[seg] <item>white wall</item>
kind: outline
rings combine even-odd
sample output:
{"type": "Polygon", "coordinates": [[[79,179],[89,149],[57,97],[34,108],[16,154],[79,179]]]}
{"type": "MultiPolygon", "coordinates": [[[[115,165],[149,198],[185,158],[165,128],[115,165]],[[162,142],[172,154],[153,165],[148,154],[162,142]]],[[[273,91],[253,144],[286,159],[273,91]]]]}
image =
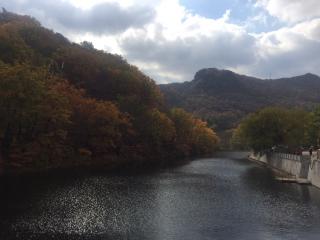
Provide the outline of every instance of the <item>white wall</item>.
{"type": "Polygon", "coordinates": [[[316,159],[312,159],[309,169],[308,179],[312,184],[313,185],[319,188],[320,188],[320,161],[316,159]]]}
{"type": "Polygon", "coordinates": [[[276,153],[269,156],[265,154],[252,154],[251,153],[250,158],[257,161],[268,165],[276,169],[280,170],[296,177],[300,177],[301,169],[301,164],[300,157],[299,155],[287,154],[280,154],[276,153]]]}
{"type": "Polygon", "coordinates": [[[281,166],[282,164],[281,170],[282,170],[296,177],[300,177],[301,166],[301,162],[295,161],[296,160],[281,159],[281,166]]]}
{"type": "MultiPolygon", "coordinates": [[[[302,156],[286,154],[275,155],[274,154],[272,158],[268,158],[266,154],[250,154],[250,158],[254,160],[268,165],[272,167],[280,170],[290,174],[298,178],[300,178],[302,164],[301,163],[301,159],[305,158],[309,158],[308,153],[302,156]]],[[[307,179],[311,182],[311,184],[319,188],[320,188],[320,161],[319,157],[320,155],[320,151],[318,152],[314,152],[311,157],[311,161],[309,167],[307,175],[307,179]]]]}
{"type": "Polygon", "coordinates": [[[258,153],[257,154],[251,153],[249,156],[250,159],[260,162],[267,164],[268,162],[267,163],[267,158],[266,154],[262,154],[258,153]]]}

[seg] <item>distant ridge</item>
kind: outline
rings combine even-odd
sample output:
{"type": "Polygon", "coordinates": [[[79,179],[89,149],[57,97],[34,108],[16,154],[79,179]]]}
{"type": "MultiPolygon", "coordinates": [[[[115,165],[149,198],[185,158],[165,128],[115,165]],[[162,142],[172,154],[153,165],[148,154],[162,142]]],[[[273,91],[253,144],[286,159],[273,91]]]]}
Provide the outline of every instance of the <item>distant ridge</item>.
{"type": "Polygon", "coordinates": [[[300,108],[311,109],[320,103],[320,77],[311,73],[307,73],[303,75],[288,78],[272,79],[261,79],[240,74],[227,70],[221,70],[214,68],[206,68],[197,72],[193,80],[189,82],[167,84],[159,85],[162,91],[168,104],[173,107],[181,107],[207,120],[219,130],[224,130],[232,128],[246,115],[263,107],[270,106],[297,107],[300,108]]]}

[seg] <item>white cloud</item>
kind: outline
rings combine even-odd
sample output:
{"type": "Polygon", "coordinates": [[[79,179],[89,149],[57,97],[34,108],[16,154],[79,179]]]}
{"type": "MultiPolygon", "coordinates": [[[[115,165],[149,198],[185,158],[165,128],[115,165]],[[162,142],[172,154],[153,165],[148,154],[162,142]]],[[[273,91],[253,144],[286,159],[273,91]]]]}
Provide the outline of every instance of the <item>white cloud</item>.
{"type": "Polygon", "coordinates": [[[74,41],[80,42],[85,40],[92,41],[96,47],[114,53],[122,54],[130,63],[135,64],[158,82],[188,81],[192,79],[195,72],[202,68],[213,67],[228,69],[251,75],[262,77],[276,77],[289,76],[311,72],[320,74],[320,19],[319,14],[320,4],[319,0],[251,0],[252,8],[256,10],[255,4],[266,9],[261,12],[259,7],[256,16],[250,16],[247,23],[237,24],[230,22],[232,18],[232,11],[227,9],[223,15],[217,19],[208,18],[193,13],[183,6],[179,0],[94,0],[90,1],[82,0],[2,0],[4,6],[10,10],[32,15],[38,18],[45,26],[61,32],[74,41]],[[253,29],[252,24],[270,25],[269,14],[283,21],[282,27],[276,30],[257,34],[250,33],[248,29],[253,29]]]}
{"type": "Polygon", "coordinates": [[[180,1],[164,0],[156,9],[157,15],[154,21],[142,30],[131,30],[122,35],[119,41],[120,47],[129,61],[137,64],[145,71],[160,82],[181,81],[191,80],[196,71],[205,67],[216,67],[232,69],[242,65],[253,63],[255,60],[255,41],[254,37],[248,34],[243,27],[228,23],[230,13],[229,9],[220,19],[210,19],[191,13],[178,3],[180,1]]]}
{"type": "Polygon", "coordinates": [[[271,15],[280,19],[280,20],[292,23],[308,20],[315,18],[320,17],[320,11],[319,0],[257,0],[257,6],[260,6],[266,9],[269,13],[271,15]]]}
{"type": "MultiPolygon", "coordinates": [[[[191,13],[176,1],[165,1],[156,9],[157,17],[146,29],[129,31],[122,35],[119,41],[120,47],[130,61],[135,62],[145,71],[160,82],[182,81],[191,80],[195,72],[202,68],[209,67],[225,68],[264,78],[271,76],[275,78],[302,74],[309,72],[320,74],[320,19],[316,18],[289,25],[274,31],[257,34],[248,33],[246,25],[242,26],[230,23],[229,18],[231,12],[227,10],[225,14],[219,19],[210,19],[191,13]],[[171,9],[172,13],[166,14],[166,9],[171,9]]],[[[267,17],[261,12],[256,21],[264,20],[267,25],[267,17]]],[[[313,6],[319,10],[319,3],[313,6]]]]}
{"type": "Polygon", "coordinates": [[[261,34],[256,36],[259,48],[259,53],[255,64],[246,66],[241,70],[247,73],[262,77],[266,77],[270,75],[274,77],[290,76],[303,74],[310,72],[320,74],[320,19],[314,19],[314,20],[302,22],[291,27],[286,27],[279,29],[279,30],[261,34]]]}
{"type": "Polygon", "coordinates": [[[4,0],[2,4],[10,11],[14,11],[32,15],[37,18],[46,25],[60,29],[66,32],[76,32],[81,34],[90,32],[98,35],[109,34],[116,34],[124,31],[130,28],[139,28],[152,21],[155,13],[151,7],[134,5],[130,6],[125,6],[113,1],[94,0],[90,5],[88,1],[81,1],[74,5],[75,1],[53,0],[22,0],[4,0]]]}

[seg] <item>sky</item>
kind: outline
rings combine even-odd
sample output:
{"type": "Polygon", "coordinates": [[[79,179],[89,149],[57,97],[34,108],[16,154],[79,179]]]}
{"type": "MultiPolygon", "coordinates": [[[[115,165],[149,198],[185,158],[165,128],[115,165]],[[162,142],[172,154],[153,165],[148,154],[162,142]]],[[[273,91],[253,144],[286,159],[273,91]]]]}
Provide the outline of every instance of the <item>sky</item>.
{"type": "Polygon", "coordinates": [[[165,83],[190,81],[199,69],[211,67],[231,70],[238,73],[263,78],[277,78],[312,73],[320,75],[320,0],[314,0],[44,0],[1,0],[0,5],[10,11],[35,17],[46,27],[63,34],[74,42],[91,41],[97,49],[121,55],[130,63],[136,65],[145,73],[151,77],[158,83],[165,83]]]}

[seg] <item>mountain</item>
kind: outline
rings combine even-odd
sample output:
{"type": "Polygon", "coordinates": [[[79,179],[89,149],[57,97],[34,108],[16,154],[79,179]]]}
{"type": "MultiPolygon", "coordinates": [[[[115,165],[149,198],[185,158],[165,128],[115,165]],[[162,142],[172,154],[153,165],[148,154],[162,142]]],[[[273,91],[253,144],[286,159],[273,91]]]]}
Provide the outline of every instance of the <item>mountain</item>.
{"type": "Polygon", "coordinates": [[[164,94],[166,102],[172,107],[181,107],[210,122],[218,131],[222,131],[233,128],[244,117],[248,114],[266,106],[274,106],[293,107],[311,109],[320,103],[320,77],[310,73],[303,75],[289,78],[273,79],[274,80],[256,78],[238,74],[228,70],[221,70],[214,68],[203,69],[197,72],[193,80],[189,82],[167,84],[159,85],[164,94]]]}

